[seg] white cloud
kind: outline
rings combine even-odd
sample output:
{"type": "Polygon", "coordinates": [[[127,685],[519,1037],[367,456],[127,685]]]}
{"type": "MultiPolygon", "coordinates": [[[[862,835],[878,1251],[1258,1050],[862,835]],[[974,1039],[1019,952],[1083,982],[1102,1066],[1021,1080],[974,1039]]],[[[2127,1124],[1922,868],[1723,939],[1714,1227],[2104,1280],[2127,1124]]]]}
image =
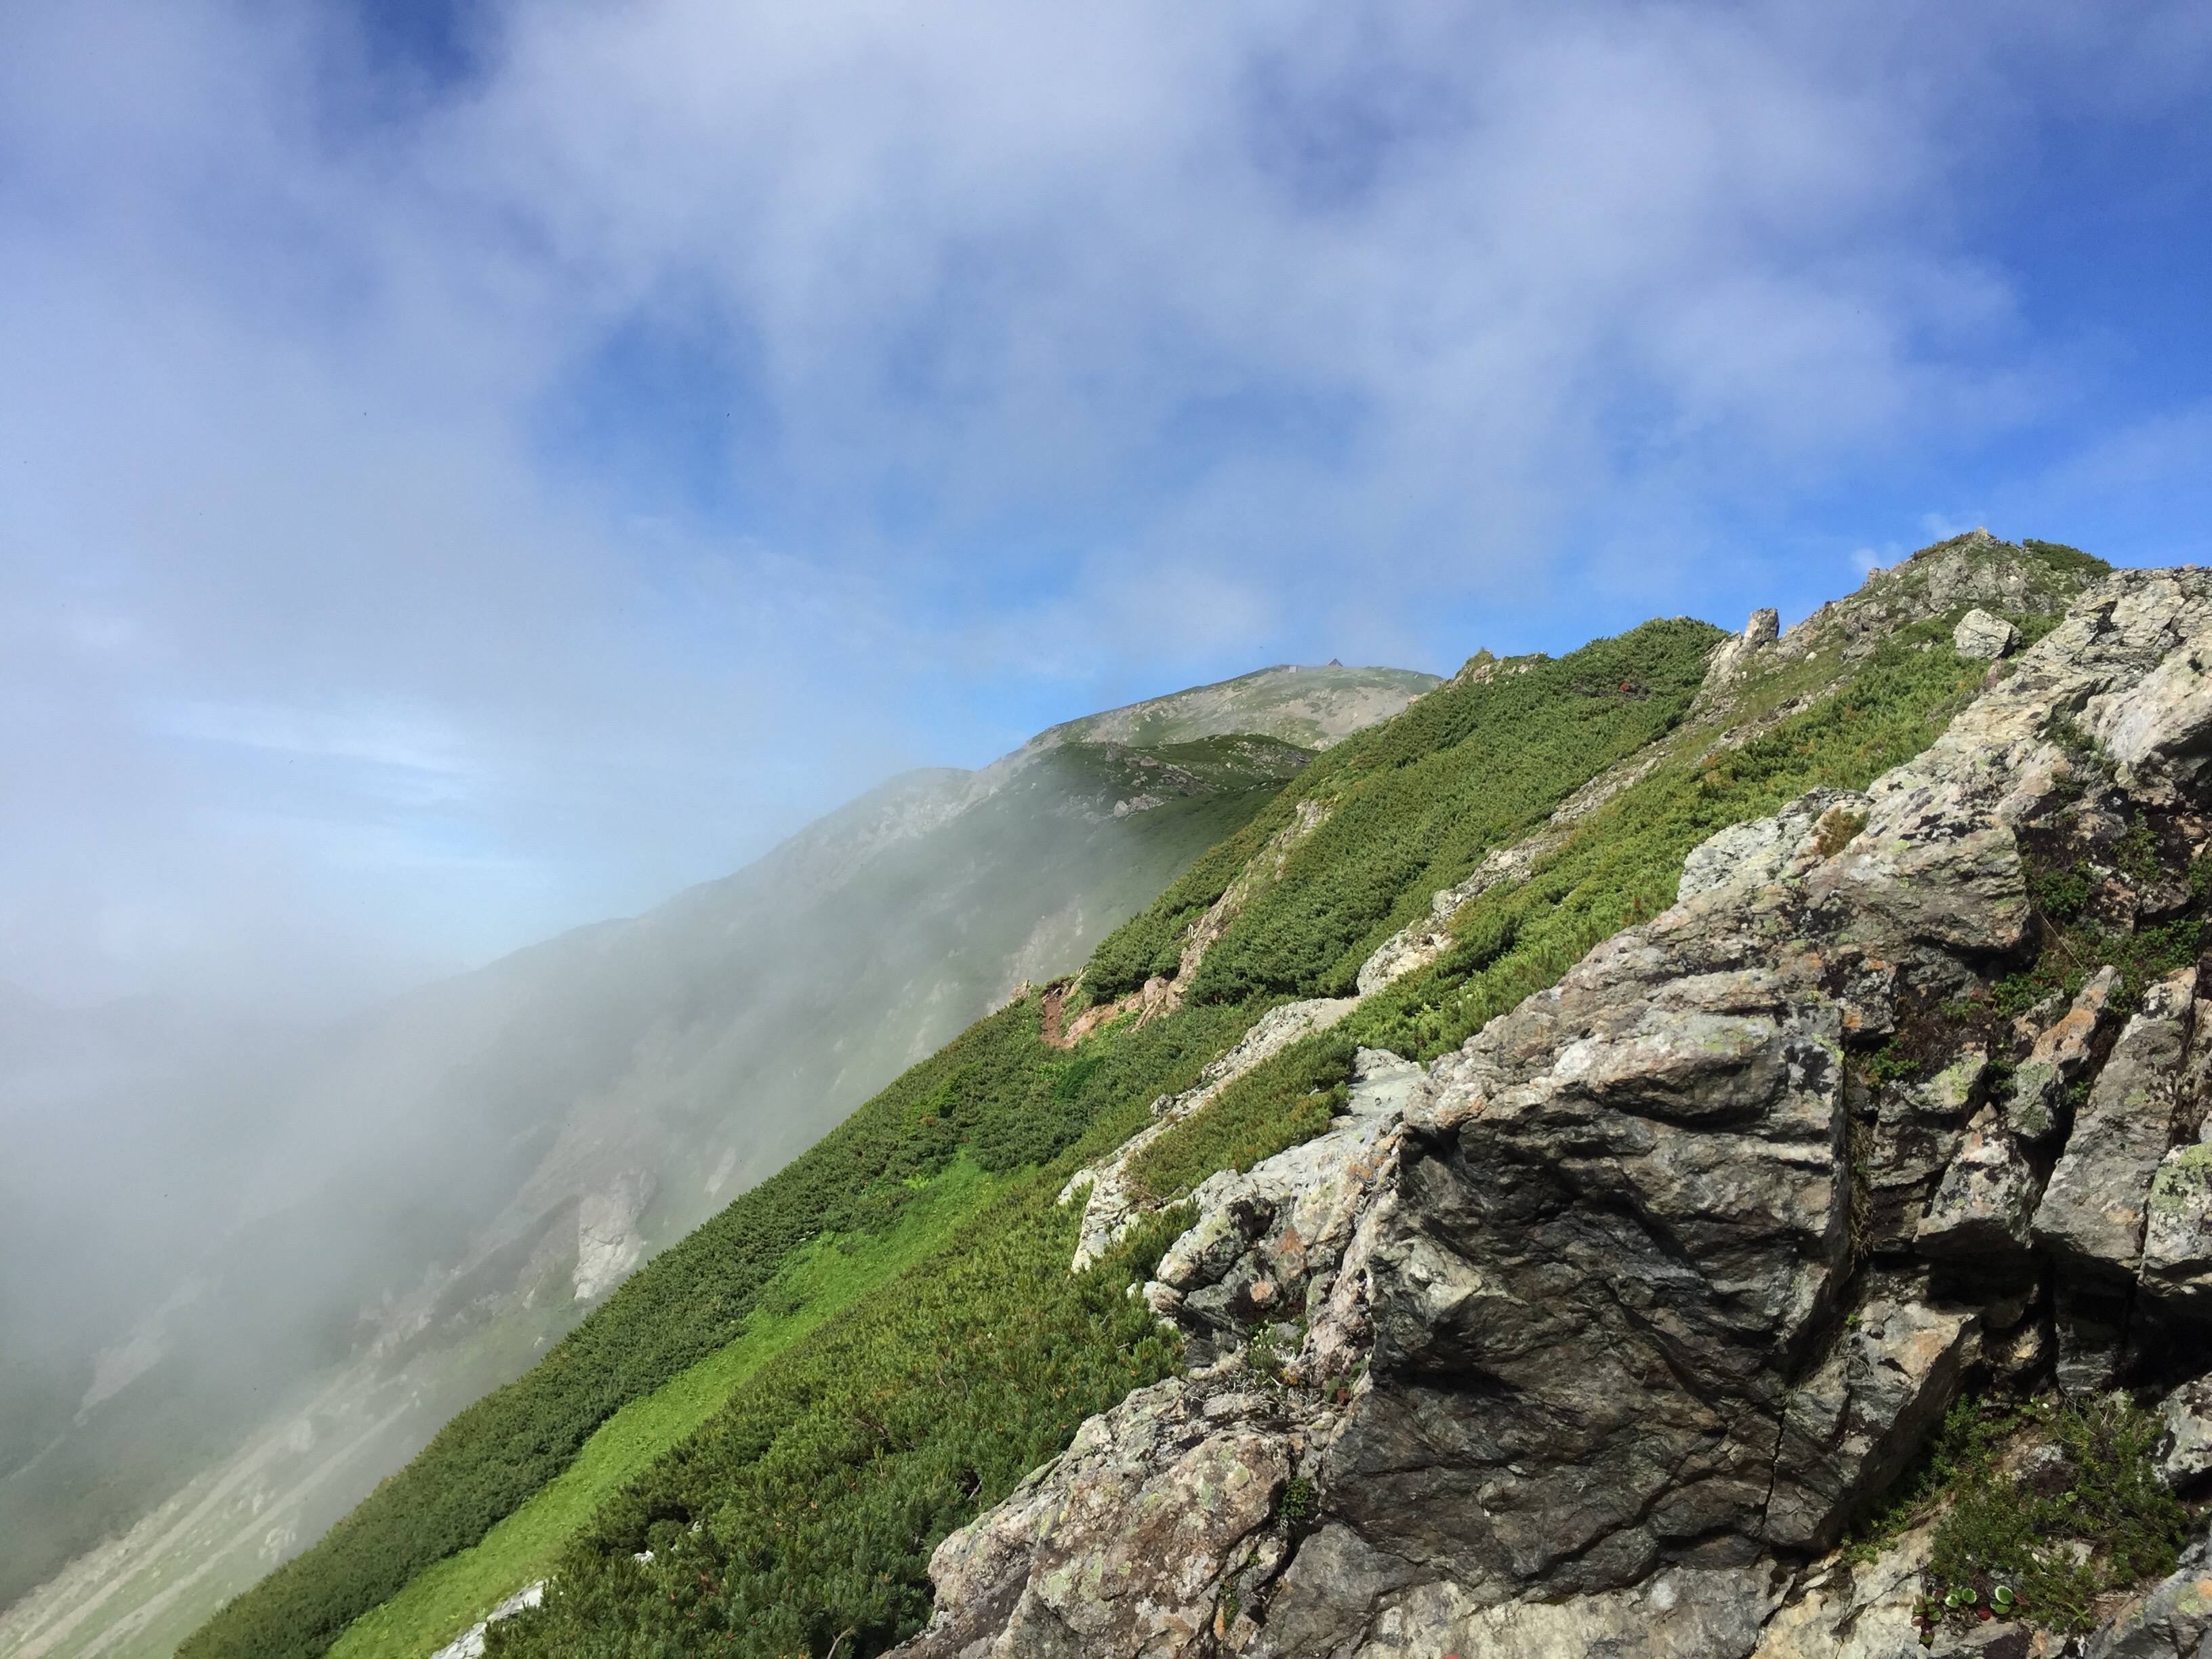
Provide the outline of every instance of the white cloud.
{"type": "Polygon", "coordinates": [[[844,0],[795,9],[678,0],[500,8],[482,74],[400,97],[362,65],[337,14],[93,0],[15,8],[0,28],[0,551],[7,573],[0,779],[46,810],[0,833],[18,927],[0,974],[120,989],[141,969],[96,959],[97,905],[154,893],[211,939],[251,886],[295,917],[236,959],[315,933],[410,959],[477,955],[709,874],[898,763],[983,760],[1017,722],[1313,649],[1449,666],[1485,631],[1532,635],[1614,605],[1679,610],[1781,570],[1716,518],[1759,520],[1887,465],[1969,452],[2057,407],[2069,385],[2002,267],[1972,246],[1966,204],[2060,78],[2075,111],[2157,112],[2187,93],[2205,40],[2175,6],[2092,29],[2063,7],[1989,17],[1880,5],[1832,17],[1784,7],[902,6],[844,0]],[[381,855],[392,874],[364,918],[361,872],[381,855]],[[2156,37],[2166,59],[2147,80],[2131,40],[2156,37]]]}

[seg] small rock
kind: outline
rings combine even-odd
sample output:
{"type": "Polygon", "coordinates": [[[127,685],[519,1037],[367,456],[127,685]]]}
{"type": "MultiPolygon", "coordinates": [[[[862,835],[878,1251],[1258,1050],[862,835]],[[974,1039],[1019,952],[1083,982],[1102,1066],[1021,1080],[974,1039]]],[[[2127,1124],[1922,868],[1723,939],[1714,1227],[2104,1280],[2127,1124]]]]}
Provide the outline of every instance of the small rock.
{"type": "Polygon", "coordinates": [[[1905,1092],[1917,1115],[1953,1123],[1965,1115],[1988,1067],[1987,1054],[1978,1048],[1943,1067],[1932,1078],[1908,1086],[1905,1092]]]}
{"type": "Polygon", "coordinates": [[[2181,1385],[2171,1392],[2158,1407],[2167,1432],[2158,1450],[2160,1472],[2168,1485],[2178,1492],[2192,1492],[2203,1486],[2212,1474],[2212,1375],[2181,1385]]]}
{"type": "Polygon", "coordinates": [[[2197,1656],[2212,1622],[2212,1548],[2201,1542],[2184,1553],[2176,1572],[2106,1620],[2087,1643],[2087,1659],[2179,1659],[2179,1656],[2197,1656]]]}
{"type": "Polygon", "coordinates": [[[1978,607],[1968,611],[1954,630],[1954,644],[1960,655],[1971,659],[1993,661],[2006,656],[2019,641],[2018,630],[2012,624],[1978,607]]]}
{"type": "Polygon", "coordinates": [[[1814,1576],[1821,1582],[1809,1582],[1769,1620],[1753,1659],[1890,1659],[1918,1650],[1912,1611],[1923,1592],[1923,1576],[1932,1548],[1932,1525],[1907,1531],[1868,1564],[1814,1576]]]}
{"type": "Polygon", "coordinates": [[[1983,1353],[1994,1381],[2005,1389],[2018,1390],[2034,1380],[2051,1361],[2054,1347],[2053,1334],[2040,1318],[2024,1322],[1998,1336],[1984,1339],[1983,1353]]]}
{"type": "Polygon", "coordinates": [[[2130,1310],[2124,1283],[2118,1286],[2094,1282],[2060,1281],[2054,1291],[2053,1334],[2056,1346],[2055,1380],[2063,1394],[2077,1398],[2109,1389],[2116,1382],[2130,1310]]]}
{"type": "Polygon", "coordinates": [[[2150,1190],[2140,1282],[2142,1294],[2166,1311],[2202,1320],[2212,1318],[2212,1146],[2202,1142],[2175,1148],[2167,1153],[2156,1171],[2150,1190]]]}
{"type": "Polygon", "coordinates": [[[2057,1109],[2066,1086],[2091,1061],[2093,1043],[2120,976],[2118,969],[2106,965],[2086,982],[2064,1016],[2037,1037],[2028,1058],[2018,1066],[2003,1098],[2006,1127],[2026,1140],[2040,1140],[2057,1126],[2057,1109]]]}
{"type": "Polygon", "coordinates": [[[437,1651],[431,1659],[481,1659],[486,1650],[486,1632],[489,1623],[507,1620],[525,1610],[536,1608],[543,1603],[545,1583],[540,1579],[503,1600],[489,1612],[485,1620],[471,1626],[453,1643],[437,1651]]]}
{"type": "Polygon", "coordinates": [[[2153,986],[2118,1041],[2064,1148],[2033,1218],[2033,1235],[2055,1258],[2062,1276],[2104,1281],[2134,1276],[2142,1252],[2149,1189],[2169,1141],[2176,1085],[2185,1044],[2196,974],[2189,969],[2153,986]]]}
{"type": "Polygon", "coordinates": [[[2032,1256],[2029,1227],[2039,1192],[2033,1170],[2013,1136],[2002,1130],[1995,1109],[1985,1106],[1968,1127],[1965,1139],[1914,1237],[1915,1249],[1931,1259],[2023,1267],[2032,1256]]]}
{"type": "Polygon", "coordinates": [[[1741,672],[1746,663],[1759,652],[1774,645],[1779,635],[1778,611],[1770,606],[1753,611],[1741,634],[1724,640],[1711,654],[1705,684],[1708,691],[1722,686],[1741,672]]]}

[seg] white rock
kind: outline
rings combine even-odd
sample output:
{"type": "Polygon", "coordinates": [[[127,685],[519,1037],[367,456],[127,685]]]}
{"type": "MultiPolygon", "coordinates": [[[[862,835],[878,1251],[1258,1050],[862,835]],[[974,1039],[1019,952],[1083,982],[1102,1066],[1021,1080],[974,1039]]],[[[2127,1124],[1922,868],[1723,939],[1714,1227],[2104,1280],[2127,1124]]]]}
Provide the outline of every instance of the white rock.
{"type": "Polygon", "coordinates": [[[542,1605],[545,1585],[542,1580],[530,1585],[499,1603],[487,1616],[452,1643],[432,1656],[432,1659],[481,1659],[486,1646],[485,1632],[489,1623],[507,1619],[524,1610],[542,1605]]]}
{"type": "Polygon", "coordinates": [[[1738,882],[1762,884],[1783,879],[1808,854],[1819,856],[1825,835],[1830,853],[1840,849],[1865,822],[1868,799],[1860,793],[1817,789],[1785,805],[1774,816],[1724,828],[1690,851],[1678,884],[1677,901],[1738,882]]]}
{"type": "Polygon", "coordinates": [[[1099,1163],[1075,1172],[1063,1188],[1058,1201],[1066,1203],[1087,1192],[1083,1223],[1071,1269],[1079,1272],[1093,1263],[1130,1231],[1153,1206],[1131,1178],[1134,1160],[1176,1124],[1206,1106],[1231,1082],[1299,1038],[1336,1024],[1357,1005],[1358,998],[1310,1000],[1281,1006],[1263,1016],[1234,1048],[1204,1069],[1200,1087],[1154,1104],[1155,1121],[1099,1163]]]}

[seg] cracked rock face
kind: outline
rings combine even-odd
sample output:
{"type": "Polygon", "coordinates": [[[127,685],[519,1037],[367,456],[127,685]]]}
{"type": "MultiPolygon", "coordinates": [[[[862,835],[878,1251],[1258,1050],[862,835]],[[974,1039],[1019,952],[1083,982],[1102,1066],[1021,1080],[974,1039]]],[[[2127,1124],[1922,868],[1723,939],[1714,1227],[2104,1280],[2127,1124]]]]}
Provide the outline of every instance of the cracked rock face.
{"type": "MultiPolygon", "coordinates": [[[[2179,910],[2172,864],[2212,849],[2212,572],[2124,572],[2100,585],[1920,756],[1856,796],[1808,798],[1693,853],[1673,908],[1620,935],[1425,1072],[1363,1053],[1354,1109],[1318,1139],[1200,1189],[1200,1214],[1145,1292],[1204,1367],[1088,1423],[1073,1449],[938,1553],[939,1620],[914,1649],[934,1655],[1231,1653],[1316,1659],[1581,1654],[1770,1658],[1895,1652],[1925,1537],[1856,1571],[1827,1554],[1852,1515],[1893,1478],[1968,1381],[2104,1387],[2131,1364],[2212,1367],[2212,1152],[2198,1141],[2212,1035],[2198,1020],[2193,968],[2149,981],[2085,971],[2030,1012],[1995,1013],[1993,984],[2031,962],[2048,925],[2033,903],[2029,852],[2063,833],[2105,848],[2140,822],[2176,849],[2155,872],[2096,864],[2086,883],[2117,929],[2179,910]]],[[[2097,1638],[2112,1653],[2195,1651],[2197,1581],[2177,1577],[2097,1638]]],[[[2195,1395],[2173,1410],[2175,1458],[2210,1468],[2195,1395]]]]}

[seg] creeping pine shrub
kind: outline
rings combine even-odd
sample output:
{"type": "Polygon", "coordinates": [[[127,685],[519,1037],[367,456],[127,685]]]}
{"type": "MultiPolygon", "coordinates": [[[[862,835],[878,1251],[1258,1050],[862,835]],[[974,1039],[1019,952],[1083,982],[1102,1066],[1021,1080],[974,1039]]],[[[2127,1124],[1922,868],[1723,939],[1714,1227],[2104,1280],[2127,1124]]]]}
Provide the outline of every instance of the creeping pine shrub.
{"type": "Polygon", "coordinates": [[[1577,787],[1675,726],[1692,700],[1720,633],[1701,623],[1655,622],[1511,676],[1431,692],[1392,721],[1346,739],[1314,761],[1285,795],[1324,805],[1327,816],[1284,858],[1279,875],[1257,890],[1206,955],[1191,987],[1194,999],[1243,1000],[1258,994],[1340,995],[1350,993],[1361,963],[1384,938],[1427,908],[1431,893],[1468,875],[1489,850],[1534,828],[1577,787]]]}
{"type": "Polygon", "coordinates": [[[1157,1216],[1088,1272],[1068,1272],[1081,1210],[1055,1204],[1056,1170],[976,1224],[939,1257],[887,1285],[769,1365],[718,1414],[620,1493],[557,1561],[544,1606],[489,1629],[489,1654],[580,1659],[823,1654],[877,1655],[920,1630],[932,1611],[929,1553],[947,1533],[1004,1498],[1027,1473],[1060,1451],[1082,1420],[1178,1369],[1180,1346],[1131,1291],[1193,1218],[1186,1206],[1157,1216]]]}
{"type": "MultiPolygon", "coordinates": [[[[1980,688],[1981,667],[1958,656],[1941,621],[1916,625],[1886,641],[1835,695],[1778,724],[1710,764],[1689,754],[1667,762],[1580,821],[1557,850],[1538,861],[1524,881],[1493,888],[1465,906],[1451,923],[1455,944],[1436,962],[1370,996],[1340,1029],[1358,1042],[1425,1060],[1457,1047],[1490,1019],[1555,982],[1597,942],[1668,907],[1687,852],[1717,830],[1765,814],[1814,787],[1857,789],[1926,748],[1980,688]]],[[[1826,672],[1816,662],[1797,671],[1809,676],[1826,672]]]]}
{"type": "Polygon", "coordinates": [[[1180,1197],[1219,1170],[1247,1170],[1264,1158],[1322,1133],[1346,1101],[1356,1044],[1333,1030],[1303,1038],[1230,1084],[1210,1104],[1169,1128],[1130,1163],[1134,1186],[1158,1199],[1180,1197]]]}
{"type": "Polygon", "coordinates": [[[2063,924],[2076,918],[2085,908],[2094,890],[2094,881],[2085,866],[2076,865],[2064,869],[2034,872],[2031,878],[2031,890],[2039,909],[2049,921],[2063,924]]]}

